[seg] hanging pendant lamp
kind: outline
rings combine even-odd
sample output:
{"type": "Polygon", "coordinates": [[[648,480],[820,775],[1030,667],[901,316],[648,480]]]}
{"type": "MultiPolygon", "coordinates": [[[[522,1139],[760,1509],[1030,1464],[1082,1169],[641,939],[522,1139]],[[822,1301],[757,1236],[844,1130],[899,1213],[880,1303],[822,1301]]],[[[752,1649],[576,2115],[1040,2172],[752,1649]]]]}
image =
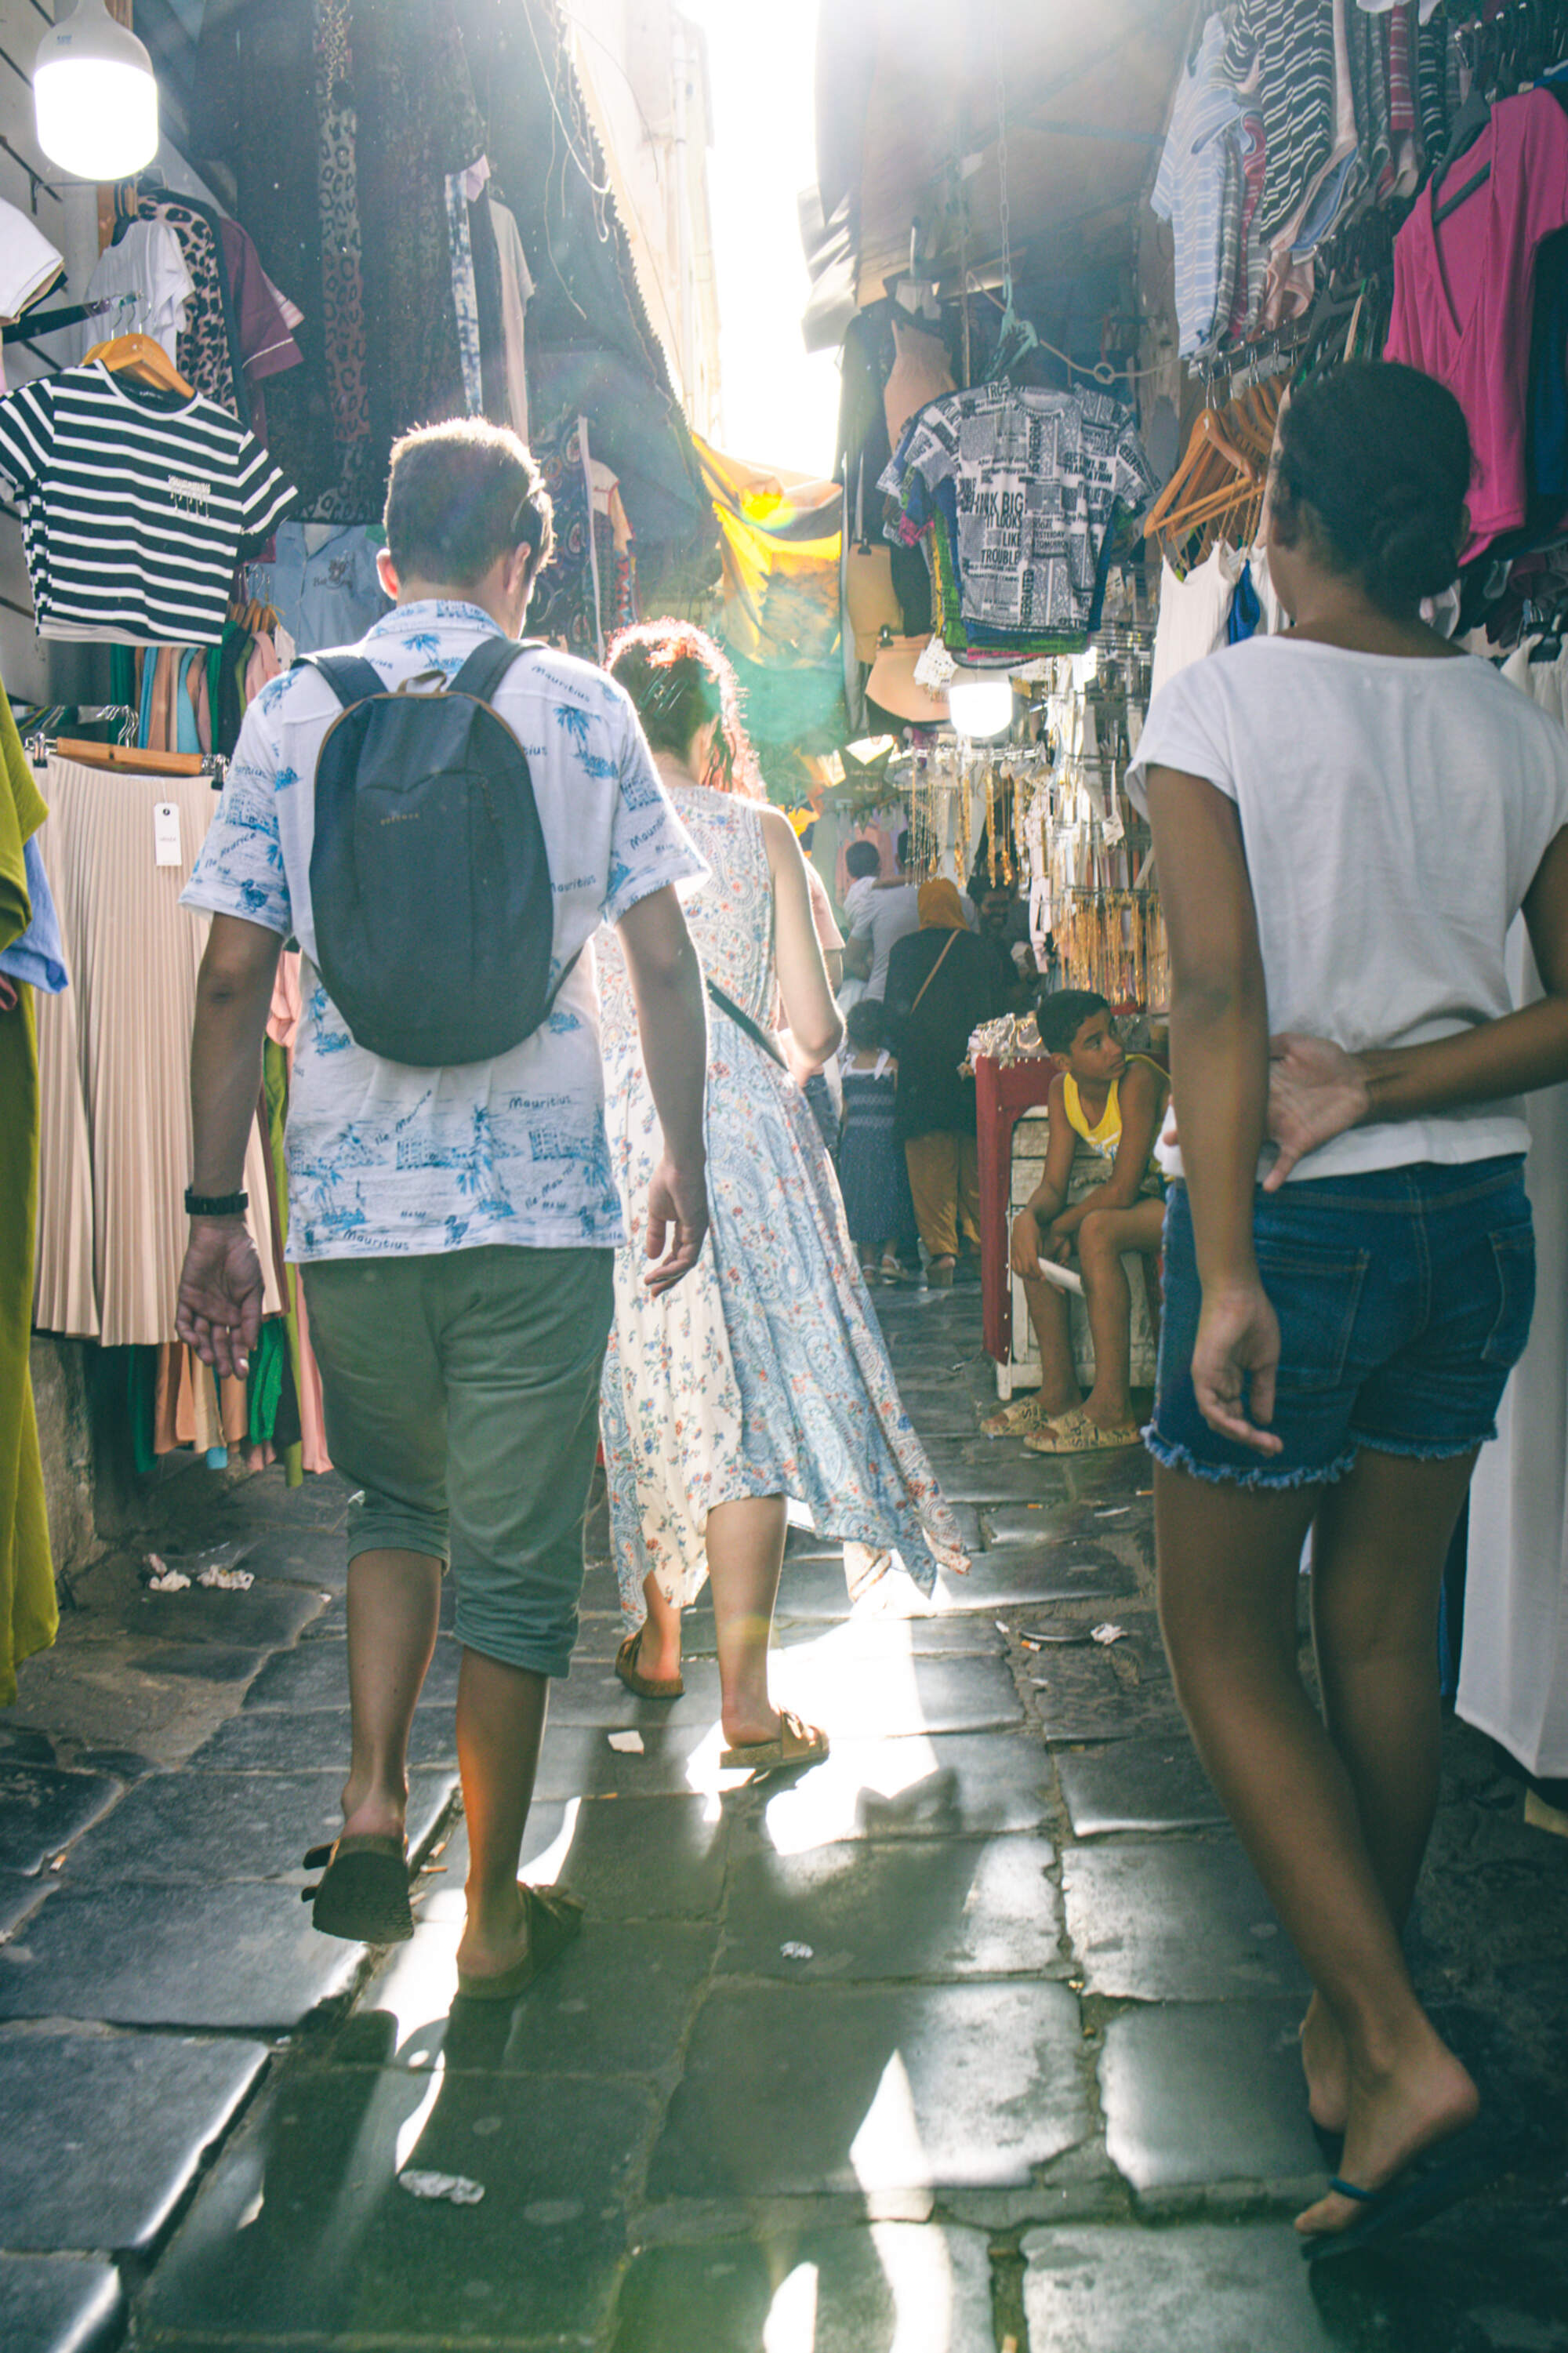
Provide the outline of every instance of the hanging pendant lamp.
{"type": "Polygon", "coordinates": [[[107,182],[129,177],[149,163],[157,152],[160,141],[157,85],[148,50],[128,27],[114,22],[101,0],[78,0],[74,12],[46,35],[37,50],[33,80],[38,143],[46,156],[64,169],[88,181],[107,182]]]}

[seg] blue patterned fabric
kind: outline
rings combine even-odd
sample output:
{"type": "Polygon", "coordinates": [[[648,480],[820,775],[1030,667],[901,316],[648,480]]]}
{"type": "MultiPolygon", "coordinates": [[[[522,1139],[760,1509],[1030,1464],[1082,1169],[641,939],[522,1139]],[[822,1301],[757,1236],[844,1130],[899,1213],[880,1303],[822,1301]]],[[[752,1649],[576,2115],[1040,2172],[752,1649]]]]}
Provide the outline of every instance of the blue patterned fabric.
{"type": "MultiPolygon", "coordinates": [[[[615,1557],[627,1623],[640,1623],[649,1574],[678,1608],[695,1599],[706,1574],[703,1530],[709,1510],[731,1500],[783,1493],[803,1507],[818,1534],[878,1551],[892,1549],[928,1592],[940,1567],[962,1564],[959,1532],[901,1402],[858,1267],[832,1165],[803,1090],[763,1050],[716,1008],[711,1012],[706,1117],[710,1234],[693,1273],[661,1299],[643,1283],[639,1225],[661,1143],[622,966],[612,951],[604,958],[610,1152],[634,1238],[616,1256],[615,1328],[605,1365],[602,1408],[615,1557]]],[[[689,902],[688,919],[707,974],[759,1026],[777,1021],[771,873],[759,811],[742,799],[693,787],[675,800],[711,877],[689,902]]]]}
{"type": "Polygon", "coordinates": [[[1236,267],[1236,239],[1226,234],[1227,212],[1239,216],[1244,192],[1237,145],[1244,108],[1226,72],[1226,26],[1218,10],[1208,18],[1194,64],[1179,75],[1176,98],[1150,203],[1156,216],[1172,223],[1174,244],[1176,301],[1181,356],[1192,357],[1212,344],[1228,325],[1236,267]],[[1224,278],[1227,248],[1230,256],[1230,278],[1224,278]]]}
{"type": "MultiPolygon", "coordinates": [[[[550,860],[555,907],[552,979],[577,955],[545,1026],[503,1057],[458,1068],[427,1071],[386,1062],[357,1046],[317,976],[310,889],[316,756],[340,706],[319,672],[304,667],[273,681],[249,704],[221,805],[184,895],[184,904],[245,919],[298,941],[304,957],[287,1141],[289,1178],[289,1258],[296,1261],[439,1251],[493,1245],[611,1247],[625,1238],[605,1137],[596,977],[590,940],[656,889],[700,878],[704,871],[666,796],[628,698],[609,678],[570,657],[542,649],[516,660],[493,702],[525,749],[550,860]]],[[[352,649],[393,686],[424,676],[450,677],[497,627],[482,608],[465,603],[422,602],[396,608],[352,649]]],[[[416,911],[416,920],[440,921],[435,908],[416,911]]]]}

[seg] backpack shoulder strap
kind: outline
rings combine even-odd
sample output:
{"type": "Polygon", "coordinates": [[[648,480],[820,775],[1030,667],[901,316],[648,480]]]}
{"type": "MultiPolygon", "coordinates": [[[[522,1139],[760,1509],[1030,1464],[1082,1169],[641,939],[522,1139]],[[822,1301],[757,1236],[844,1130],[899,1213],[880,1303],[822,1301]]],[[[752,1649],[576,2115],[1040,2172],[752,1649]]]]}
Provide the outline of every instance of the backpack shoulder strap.
{"type": "Polygon", "coordinates": [[[516,658],[524,651],[537,649],[542,645],[542,640],[516,640],[499,634],[485,640],[468,659],[448,683],[447,692],[467,694],[489,704],[516,658]]]}
{"type": "Polygon", "coordinates": [[[366,659],[351,655],[308,655],[300,657],[292,668],[311,667],[321,675],[345,711],[366,700],[387,692],[381,676],[366,659]]]}

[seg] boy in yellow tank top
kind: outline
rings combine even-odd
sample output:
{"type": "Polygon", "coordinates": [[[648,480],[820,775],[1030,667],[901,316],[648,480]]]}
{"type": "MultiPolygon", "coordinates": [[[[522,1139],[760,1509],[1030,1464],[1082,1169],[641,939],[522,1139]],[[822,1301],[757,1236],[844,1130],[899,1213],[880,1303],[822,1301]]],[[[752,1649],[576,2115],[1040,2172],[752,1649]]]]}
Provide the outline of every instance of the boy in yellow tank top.
{"type": "Polygon", "coordinates": [[[1085,1451],[1138,1443],[1130,1395],[1131,1299],[1122,1258],[1130,1250],[1151,1261],[1161,1249],[1164,1187],[1152,1155],[1169,1092],[1167,1074],[1147,1056],[1129,1057],[1114,1036],[1107,1000],[1092,992],[1068,991],[1044,997],[1038,1017],[1042,1043],[1068,1062],[1050,1085],[1047,1153],[1041,1183],[1012,1227],[1011,1264],[1022,1281],[1041,1358],[1042,1384],[1037,1393],[1016,1400],[984,1425],[990,1436],[1022,1435],[1031,1451],[1050,1453],[1085,1451]],[[1073,1364],[1068,1295],[1040,1272],[1042,1261],[1078,1264],[1095,1350],[1095,1382],[1086,1400],[1073,1364]]]}

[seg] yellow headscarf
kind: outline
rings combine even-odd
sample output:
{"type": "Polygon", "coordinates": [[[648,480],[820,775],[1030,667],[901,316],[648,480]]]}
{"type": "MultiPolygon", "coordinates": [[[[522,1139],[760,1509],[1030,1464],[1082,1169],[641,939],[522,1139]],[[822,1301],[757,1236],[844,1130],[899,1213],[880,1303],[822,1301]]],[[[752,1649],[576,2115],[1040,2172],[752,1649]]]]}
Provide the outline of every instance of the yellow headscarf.
{"type": "Polygon", "coordinates": [[[940,878],[928,881],[920,887],[918,897],[918,912],[921,928],[957,930],[966,928],[962,901],[955,884],[947,879],[940,878]]]}

